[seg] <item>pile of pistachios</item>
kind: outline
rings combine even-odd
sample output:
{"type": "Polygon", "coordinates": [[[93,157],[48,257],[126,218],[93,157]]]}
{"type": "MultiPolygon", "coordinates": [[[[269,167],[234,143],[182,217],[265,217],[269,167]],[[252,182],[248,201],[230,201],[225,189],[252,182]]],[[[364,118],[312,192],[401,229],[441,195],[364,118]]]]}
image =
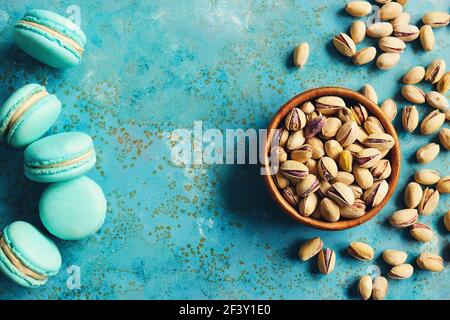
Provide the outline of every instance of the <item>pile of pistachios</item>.
{"type": "Polygon", "coordinates": [[[388,191],[388,184],[385,180],[391,175],[391,165],[389,159],[385,159],[395,142],[394,138],[387,133],[379,120],[368,113],[367,109],[359,103],[350,103],[337,96],[323,96],[294,108],[285,117],[283,127],[278,129],[272,140],[270,156],[271,162],[279,164],[279,171],[273,176],[276,184],[286,201],[303,216],[336,223],[339,219],[353,219],[363,216],[369,208],[375,207],[382,202],[388,191]]]}

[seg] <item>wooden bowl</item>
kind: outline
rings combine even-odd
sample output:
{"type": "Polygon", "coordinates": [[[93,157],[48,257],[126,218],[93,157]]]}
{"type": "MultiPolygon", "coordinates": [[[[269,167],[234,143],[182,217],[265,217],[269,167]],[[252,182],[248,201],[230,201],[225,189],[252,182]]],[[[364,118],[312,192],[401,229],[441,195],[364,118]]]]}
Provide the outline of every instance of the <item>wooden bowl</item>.
{"type": "Polygon", "coordinates": [[[352,228],[362,224],[373,218],[384,206],[391,197],[397,184],[400,172],[401,160],[401,155],[398,137],[395,129],[391,122],[385,116],[377,105],[361,94],[345,88],[335,87],[323,87],[306,91],[294,97],[281,107],[268,125],[268,137],[264,149],[264,164],[266,172],[270,172],[269,152],[270,144],[274,129],[281,127],[280,123],[288,112],[292,109],[308,101],[314,101],[317,97],[332,95],[340,97],[364,105],[369,113],[379,119],[385,129],[386,133],[390,134],[395,140],[395,144],[386,158],[390,159],[392,171],[387,181],[389,185],[388,193],[382,202],[378,206],[374,207],[364,215],[356,219],[344,220],[340,220],[336,222],[328,222],[300,215],[297,210],[290,206],[279,191],[271,175],[264,175],[265,182],[271,195],[280,208],[286,213],[302,224],[318,229],[335,231],[352,228]]]}

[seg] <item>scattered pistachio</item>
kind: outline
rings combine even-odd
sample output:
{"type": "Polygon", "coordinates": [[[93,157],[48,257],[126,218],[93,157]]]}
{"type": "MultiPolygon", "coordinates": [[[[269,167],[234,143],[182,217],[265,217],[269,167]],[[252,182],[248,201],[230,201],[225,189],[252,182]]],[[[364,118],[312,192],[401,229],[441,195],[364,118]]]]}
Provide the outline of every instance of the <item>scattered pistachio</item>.
{"type": "Polygon", "coordinates": [[[444,215],[443,220],[444,224],[448,232],[449,231],[450,233],[450,210],[444,215]]]}
{"type": "Polygon", "coordinates": [[[378,13],[381,20],[385,21],[394,19],[400,15],[402,13],[403,9],[402,5],[396,2],[388,2],[381,7],[378,13]]]}
{"type": "Polygon", "coordinates": [[[406,261],[407,257],[408,256],[406,252],[398,250],[388,249],[383,252],[383,260],[388,264],[392,266],[397,266],[401,265],[406,261]]]}
{"type": "Polygon", "coordinates": [[[396,66],[400,60],[400,55],[399,53],[395,53],[385,52],[387,53],[382,53],[377,59],[376,64],[379,69],[384,70],[388,70],[396,66]]]}
{"type": "Polygon", "coordinates": [[[414,25],[397,25],[393,30],[393,35],[398,38],[404,41],[404,42],[408,42],[416,40],[419,36],[420,32],[418,28],[414,25]]]}
{"type": "Polygon", "coordinates": [[[330,273],[334,270],[336,258],[336,255],[334,251],[329,248],[325,248],[327,249],[324,249],[319,252],[318,261],[318,267],[320,272],[325,275],[330,273]]]}
{"type": "Polygon", "coordinates": [[[313,257],[321,251],[323,246],[323,242],[319,237],[315,237],[303,243],[299,250],[299,256],[300,260],[305,261],[306,261],[313,257]]]}
{"type": "Polygon", "coordinates": [[[403,77],[403,83],[412,85],[416,84],[420,82],[424,79],[425,75],[425,70],[426,69],[421,66],[416,66],[409,70],[403,77]]]}
{"type": "Polygon", "coordinates": [[[416,182],[423,185],[433,185],[437,183],[440,179],[440,175],[438,171],[427,169],[421,169],[423,170],[416,171],[414,177],[416,182]]]}
{"type": "Polygon", "coordinates": [[[393,30],[393,26],[388,22],[377,22],[379,23],[374,23],[367,27],[367,28],[366,32],[369,37],[376,38],[381,38],[386,37],[392,34],[393,30]]]}
{"type": "Polygon", "coordinates": [[[429,12],[424,15],[422,19],[422,21],[425,25],[429,25],[434,28],[443,27],[448,25],[450,20],[450,16],[448,13],[444,12],[438,12],[434,11],[436,12],[429,12]]]}
{"type": "Polygon", "coordinates": [[[378,45],[380,49],[384,52],[393,53],[399,53],[403,52],[406,47],[404,41],[398,38],[394,37],[384,37],[379,40],[378,45]]]}
{"type": "Polygon", "coordinates": [[[352,23],[352,24],[349,32],[351,37],[355,44],[358,44],[363,41],[366,35],[366,25],[364,22],[360,21],[356,21],[352,23]]]}
{"type": "Polygon", "coordinates": [[[361,297],[363,300],[367,300],[371,297],[373,288],[372,279],[369,275],[364,275],[364,276],[360,278],[358,285],[358,292],[361,297]]]}
{"type": "Polygon", "coordinates": [[[394,119],[397,113],[397,105],[394,100],[390,99],[388,99],[384,101],[381,106],[381,109],[388,119],[391,121],[394,119]]]}
{"type": "Polygon", "coordinates": [[[427,67],[424,79],[425,81],[429,81],[430,83],[435,84],[439,82],[444,75],[445,73],[446,64],[444,60],[442,59],[436,59],[427,67]]]}
{"type": "Polygon", "coordinates": [[[428,226],[424,224],[420,223],[416,223],[411,226],[410,231],[410,235],[415,239],[418,241],[423,242],[429,242],[433,240],[434,238],[434,233],[432,229],[428,226]]]}
{"type": "Polygon", "coordinates": [[[370,100],[376,104],[378,104],[378,96],[374,88],[369,84],[366,84],[362,87],[361,92],[362,94],[370,100]]]}
{"type": "Polygon", "coordinates": [[[406,12],[403,12],[400,14],[394,19],[390,21],[391,24],[394,28],[398,26],[404,25],[408,25],[410,22],[411,17],[409,16],[411,15],[406,12]]]}
{"type": "Polygon", "coordinates": [[[347,4],[345,8],[345,9],[347,13],[355,17],[362,17],[366,16],[370,13],[372,9],[372,5],[369,2],[365,1],[353,1],[348,3],[347,4]]]}
{"type": "Polygon", "coordinates": [[[445,193],[450,193],[450,176],[444,176],[446,177],[442,177],[438,182],[436,188],[437,190],[440,194],[445,193]]]}
{"type": "Polygon", "coordinates": [[[427,93],[426,98],[426,102],[432,107],[442,111],[446,111],[449,107],[449,104],[447,98],[442,94],[436,91],[431,91],[427,93]]]}
{"type": "Polygon", "coordinates": [[[413,132],[417,127],[419,122],[419,115],[417,109],[415,105],[411,105],[413,106],[408,106],[404,107],[402,114],[402,124],[405,130],[409,132],[413,132]]]}
{"type": "Polygon", "coordinates": [[[347,250],[350,255],[355,258],[359,260],[364,260],[369,261],[367,260],[372,260],[374,256],[374,250],[367,244],[363,242],[352,242],[349,246],[347,250]]]}
{"type": "Polygon", "coordinates": [[[408,264],[403,264],[401,265],[395,266],[389,271],[388,276],[393,279],[399,279],[397,280],[407,279],[411,277],[413,273],[414,269],[412,265],[408,264]]]}
{"type": "Polygon", "coordinates": [[[450,88],[450,72],[448,72],[444,74],[438,83],[437,88],[438,92],[442,93],[440,94],[445,94],[450,88]]]}
{"type": "Polygon", "coordinates": [[[413,85],[406,85],[402,87],[401,92],[404,98],[410,102],[413,103],[417,104],[421,104],[425,103],[425,96],[426,96],[422,89],[413,85]]]}
{"type": "Polygon", "coordinates": [[[422,120],[422,122],[420,128],[421,133],[424,135],[429,135],[439,130],[445,121],[445,114],[441,113],[439,110],[435,110],[431,112],[422,120]]]}
{"type": "Polygon", "coordinates": [[[390,224],[394,227],[397,228],[404,228],[408,227],[417,222],[418,218],[418,213],[416,209],[403,209],[397,211],[393,213],[389,219],[390,224]]]}
{"type": "Polygon", "coordinates": [[[295,48],[293,58],[295,66],[298,67],[302,68],[305,66],[308,59],[309,53],[309,44],[306,42],[304,42],[295,48]]]}
{"type": "Polygon", "coordinates": [[[432,29],[430,25],[425,25],[420,28],[420,36],[419,34],[421,44],[424,50],[427,51],[432,51],[435,43],[435,39],[434,34],[432,29]]]}
{"type": "Polygon", "coordinates": [[[376,55],[377,51],[375,47],[371,46],[372,47],[367,47],[357,51],[353,57],[353,61],[355,65],[359,66],[364,65],[374,60],[374,59],[376,55]]]}
{"type": "Polygon", "coordinates": [[[386,296],[388,288],[388,283],[385,277],[379,276],[373,280],[373,284],[372,299],[375,300],[384,300],[386,296]]]}
{"type": "Polygon", "coordinates": [[[424,252],[419,255],[419,256],[416,260],[417,265],[422,269],[427,271],[436,272],[440,272],[444,270],[443,259],[438,255],[432,253],[424,252]]]}
{"type": "Polygon", "coordinates": [[[423,193],[421,200],[418,207],[418,212],[423,215],[431,215],[438,205],[440,196],[439,191],[431,189],[432,188],[426,188],[423,193]]]}
{"type": "Polygon", "coordinates": [[[405,190],[405,201],[406,207],[412,209],[417,208],[422,198],[423,192],[422,188],[421,187],[418,183],[414,182],[410,182],[407,186],[405,190]]]}
{"type": "Polygon", "coordinates": [[[416,154],[417,160],[418,158],[419,163],[424,164],[431,162],[437,157],[440,151],[440,148],[438,144],[434,143],[430,143],[423,146],[417,150],[416,154]]]}
{"type": "Polygon", "coordinates": [[[345,56],[350,57],[351,57],[356,53],[356,49],[355,45],[353,41],[348,35],[344,33],[341,33],[333,39],[333,43],[335,47],[339,52],[345,56]]]}

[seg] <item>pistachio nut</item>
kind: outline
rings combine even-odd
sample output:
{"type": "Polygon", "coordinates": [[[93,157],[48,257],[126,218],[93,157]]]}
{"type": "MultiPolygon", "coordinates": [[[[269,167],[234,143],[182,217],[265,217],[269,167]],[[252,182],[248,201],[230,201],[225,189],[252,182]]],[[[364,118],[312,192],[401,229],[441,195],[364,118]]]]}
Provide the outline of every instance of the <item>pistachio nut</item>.
{"type": "Polygon", "coordinates": [[[426,96],[422,89],[413,85],[406,85],[402,87],[401,92],[402,96],[407,100],[412,103],[418,104],[422,104],[425,103],[425,96],[426,96]]]}
{"type": "Polygon", "coordinates": [[[380,49],[384,52],[393,53],[402,53],[406,47],[406,45],[403,40],[400,39],[395,37],[384,37],[379,40],[378,45],[380,49]]]}
{"type": "Polygon", "coordinates": [[[388,276],[393,279],[399,279],[397,280],[407,279],[411,277],[413,273],[414,269],[412,265],[408,264],[401,264],[403,265],[395,266],[388,272],[388,276]]]}
{"type": "Polygon", "coordinates": [[[411,17],[409,16],[411,15],[406,12],[403,12],[396,17],[396,18],[389,22],[391,23],[391,24],[394,28],[401,25],[408,25],[410,22],[411,17]]]}
{"type": "Polygon", "coordinates": [[[340,216],[340,211],[339,207],[334,201],[330,199],[325,197],[321,201],[319,205],[319,208],[321,216],[327,221],[331,222],[335,222],[339,220],[340,216]]]}
{"type": "Polygon", "coordinates": [[[429,242],[433,240],[434,238],[434,233],[432,229],[428,226],[424,224],[420,223],[416,223],[411,226],[410,231],[410,235],[415,239],[418,241],[423,242],[429,242]]]}
{"type": "Polygon", "coordinates": [[[443,220],[444,224],[448,232],[449,231],[450,233],[450,210],[444,215],[443,220]]]}
{"type": "Polygon", "coordinates": [[[380,277],[376,277],[373,281],[373,285],[372,298],[374,300],[384,300],[386,296],[388,288],[388,283],[385,277],[379,276],[380,277]]]}
{"type": "Polygon", "coordinates": [[[389,189],[389,186],[385,179],[380,181],[374,182],[374,183],[370,188],[365,191],[362,198],[368,206],[372,207],[376,207],[378,205],[383,201],[387,194],[389,189]]]}
{"type": "Polygon", "coordinates": [[[415,105],[411,105],[413,106],[408,106],[404,107],[402,114],[402,124],[405,130],[409,132],[413,132],[417,127],[419,122],[419,115],[417,109],[415,105]]]}
{"type": "Polygon", "coordinates": [[[392,34],[393,30],[393,26],[388,22],[377,22],[379,23],[374,23],[367,27],[367,28],[366,32],[369,37],[374,38],[379,38],[386,37],[392,34]]]}
{"type": "Polygon", "coordinates": [[[394,119],[397,113],[397,105],[393,99],[388,99],[384,101],[381,106],[381,109],[387,118],[391,121],[394,119]]]}
{"type": "Polygon", "coordinates": [[[368,135],[366,131],[362,127],[358,126],[357,127],[357,138],[356,140],[361,143],[365,141],[368,137],[368,135]]]}
{"type": "Polygon", "coordinates": [[[423,146],[417,150],[416,154],[417,160],[418,158],[419,163],[424,164],[428,163],[432,161],[436,158],[440,151],[440,148],[438,144],[434,143],[430,143],[428,144],[423,146]]]}
{"type": "Polygon", "coordinates": [[[348,35],[344,33],[341,33],[333,39],[333,44],[338,51],[343,55],[348,57],[352,57],[356,52],[356,47],[353,41],[348,35]]]}
{"type": "Polygon", "coordinates": [[[361,168],[370,168],[374,166],[378,163],[381,158],[381,151],[375,148],[368,148],[360,151],[356,157],[356,161],[361,168]]]}
{"type": "Polygon", "coordinates": [[[418,28],[414,25],[398,25],[394,28],[393,33],[393,35],[398,38],[404,41],[404,42],[408,42],[416,40],[419,36],[420,32],[418,28]]]}
{"type": "Polygon", "coordinates": [[[281,172],[279,172],[274,175],[273,174],[274,180],[274,181],[276,185],[279,189],[283,189],[289,186],[289,179],[284,176],[281,172]]]}
{"type": "Polygon", "coordinates": [[[444,75],[438,83],[437,88],[438,92],[442,93],[440,94],[445,94],[450,88],[450,72],[448,72],[444,74],[444,75]]]}
{"type": "Polygon", "coordinates": [[[440,175],[438,171],[427,169],[422,169],[420,170],[415,172],[415,174],[414,178],[417,183],[424,185],[433,185],[437,183],[440,179],[440,175]]]}
{"type": "Polygon", "coordinates": [[[297,197],[302,198],[312,193],[313,193],[319,189],[319,180],[316,175],[310,174],[307,177],[302,180],[298,182],[297,187],[296,185],[297,197]]]}
{"type": "Polygon", "coordinates": [[[338,117],[341,121],[343,123],[350,121],[357,121],[356,116],[350,108],[344,107],[345,108],[341,108],[338,112],[338,117]]]}
{"type": "Polygon", "coordinates": [[[292,160],[288,160],[284,162],[283,162],[280,168],[281,172],[284,176],[288,178],[299,179],[304,179],[309,173],[308,168],[303,164],[297,161],[292,160]]]}
{"type": "Polygon", "coordinates": [[[349,246],[347,250],[348,253],[353,257],[359,260],[366,260],[364,261],[372,260],[374,256],[374,251],[371,246],[363,242],[352,242],[349,246]]]}
{"type": "Polygon", "coordinates": [[[285,200],[293,207],[297,207],[298,203],[298,198],[294,189],[290,186],[289,186],[284,189],[283,188],[282,194],[285,200]]]}
{"type": "Polygon", "coordinates": [[[325,142],[324,149],[325,147],[325,154],[329,157],[336,161],[337,160],[339,155],[343,150],[342,146],[335,140],[327,140],[329,141],[325,142]]]}
{"type": "Polygon", "coordinates": [[[398,53],[385,52],[378,56],[376,63],[378,69],[383,70],[388,70],[396,66],[400,60],[400,54],[398,53]]]}
{"type": "Polygon", "coordinates": [[[293,108],[292,110],[287,113],[285,120],[285,128],[291,131],[297,131],[304,128],[306,124],[306,117],[302,110],[298,108],[293,108]]]}
{"type": "Polygon", "coordinates": [[[353,168],[353,174],[355,178],[356,183],[364,190],[368,189],[373,186],[374,179],[369,169],[365,168],[362,168],[356,165],[353,168]]]}
{"type": "Polygon", "coordinates": [[[283,147],[277,146],[271,149],[270,155],[271,163],[281,163],[287,160],[287,158],[288,156],[283,147]]]}
{"type": "Polygon", "coordinates": [[[340,213],[341,217],[348,219],[353,219],[358,218],[362,216],[366,213],[365,208],[366,210],[366,206],[365,202],[360,199],[355,199],[353,205],[342,207],[340,209],[340,213]]]}
{"type": "Polygon", "coordinates": [[[320,212],[318,206],[315,211],[310,215],[311,218],[317,220],[325,220],[321,217],[320,212]]]}
{"type": "Polygon", "coordinates": [[[432,253],[426,252],[422,252],[416,260],[417,265],[422,269],[427,271],[436,272],[440,272],[444,270],[443,258],[438,255],[432,253]]]}
{"type": "Polygon", "coordinates": [[[430,83],[435,84],[439,82],[444,75],[445,74],[446,64],[444,60],[442,59],[436,59],[427,67],[424,79],[426,80],[424,81],[429,81],[430,83]]]}
{"type": "Polygon", "coordinates": [[[329,248],[325,248],[327,249],[324,249],[319,252],[318,261],[318,267],[320,272],[325,275],[330,273],[334,270],[336,258],[336,255],[334,251],[329,248]]]}
{"type": "Polygon", "coordinates": [[[406,207],[412,209],[417,208],[421,200],[423,195],[423,191],[421,187],[418,183],[414,182],[410,182],[407,186],[405,190],[405,193],[404,198],[406,207]]]}
{"type": "Polygon", "coordinates": [[[308,102],[303,103],[300,108],[304,113],[308,115],[309,114],[313,113],[315,110],[315,108],[313,104],[309,101],[306,101],[308,102]]]}
{"type": "Polygon", "coordinates": [[[357,137],[358,127],[356,123],[352,121],[348,122],[345,122],[339,129],[336,135],[336,140],[340,143],[342,147],[345,147],[355,142],[355,141],[357,137]]]}
{"type": "Polygon", "coordinates": [[[370,13],[372,9],[372,5],[369,2],[365,1],[354,1],[347,3],[347,4],[345,8],[346,12],[352,16],[357,17],[362,17],[366,16],[370,13]]]}
{"type": "Polygon", "coordinates": [[[416,66],[411,69],[404,75],[402,79],[403,83],[413,85],[418,83],[422,81],[425,76],[425,70],[426,69],[421,66],[416,66]]]}
{"type": "Polygon", "coordinates": [[[355,199],[352,191],[349,187],[344,184],[340,182],[336,182],[332,184],[331,188],[329,188],[327,192],[327,196],[332,200],[333,200],[340,206],[346,206],[351,205],[353,204],[355,199]]]}
{"type": "Polygon", "coordinates": [[[396,2],[388,2],[382,6],[378,13],[381,20],[384,21],[395,19],[396,17],[402,13],[403,9],[402,5],[396,2]]]}
{"type": "Polygon", "coordinates": [[[368,275],[363,275],[365,276],[361,277],[358,283],[358,292],[361,297],[363,300],[367,300],[371,297],[373,288],[372,282],[372,278],[368,275]]]}
{"type": "Polygon", "coordinates": [[[353,57],[353,61],[355,65],[359,66],[364,65],[374,60],[376,56],[377,51],[375,47],[371,46],[371,47],[362,48],[361,50],[357,51],[353,57]]]}
{"type": "Polygon", "coordinates": [[[371,173],[374,178],[375,181],[383,180],[388,178],[390,175],[392,171],[390,161],[386,159],[381,159],[377,164],[370,169],[371,173]]]}
{"type": "Polygon", "coordinates": [[[393,213],[389,219],[390,224],[394,227],[397,228],[404,228],[408,227],[412,225],[418,221],[418,214],[417,209],[403,209],[397,211],[393,213]]]}
{"type": "Polygon", "coordinates": [[[328,190],[331,188],[331,183],[325,180],[321,180],[320,183],[319,189],[318,191],[319,195],[323,198],[325,198],[327,195],[328,190]]]}
{"type": "Polygon", "coordinates": [[[323,242],[319,237],[315,237],[303,243],[299,250],[299,256],[300,260],[305,261],[306,261],[313,257],[321,251],[323,246],[323,242]]]}
{"type": "Polygon", "coordinates": [[[407,253],[403,251],[390,249],[388,249],[384,251],[382,256],[384,261],[388,264],[392,266],[398,266],[403,264],[407,259],[407,253]]]}
{"type": "Polygon", "coordinates": [[[385,133],[384,128],[380,121],[375,117],[370,115],[364,123],[364,128],[369,135],[371,134],[378,133],[385,133]]]}
{"type": "Polygon", "coordinates": [[[316,193],[311,193],[306,196],[300,199],[298,208],[299,213],[303,216],[307,217],[311,215],[315,210],[317,207],[318,201],[319,199],[316,193]]]}
{"type": "Polygon", "coordinates": [[[420,130],[423,135],[429,135],[439,130],[445,121],[445,114],[440,112],[439,110],[434,110],[428,114],[423,120],[420,127],[420,130]]]}
{"type": "Polygon", "coordinates": [[[304,134],[306,138],[309,138],[313,137],[320,132],[325,125],[326,121],[325,117],[321,115],[318,115],[318,116],[311,119],[306,123],[306,125],[304,129],[304,134]]]}
{"type": "Polygon", "coordinates": [[[298,67],[302,68],[306,63],[308,59],[309,53],[309,45],[307,42],[303,42],[295,48],[293,56],[293,61],[295,66],[298,67]]]}
{"type": "Polygon", "coordinates": [[[363,41],[366,35],[366,25],[364,22],[360,21],[356,21],[351,24],[351,25],[349,33],[350,33],[350,36],[356,45],[363,41]]]}
{"type": "Polygon", "coordinates": [[[368,117],[368,112],[366,108],[363,105],[359,104],[358,105],[352,106],[350,109],[354,115],[355,117],[355,121],[359,126],[363,126],[368,117]]]}
{"type": "Polygon", "coordinates": [[[292,151],[298,149],[304,144],[305,140],[304,134],[303,130],[299,130],[292,133],[290,135],[286,143],[286,146],[285,146],[288,151],[292,151]]]}
{"type": "Polygon", "coordinates": [[[313,174],[317,176],[318,174],[317,165],[317,161],[314,159],[310,159],[306,161],[305,164],[309,171],[309,173],[313,174]]]}
{"type": "Polygon", "coordinates": [[[450,16],[448,13],[444,12],[440,12],[434,11],[436,12],[429,12],[425,14],[422,18],[422,22],[426,25],[429,25],[434,28],[443,27],[448,25],[450,20],[450,16]]]}
{"type": "Polygon", "coordinates": [[[423,25],[420,29],[419,38],[422,46],[425,51],[432,51],[435,43],[435,39],[433,31],[430,25],[423,25]]]}
{"type": "Polygon", "coordinates": [[[291,152],[290,156],[292,160],[298,161],[299,162],[304,163],[310,159],[311,159],[313,150],[312,146],[308,144],[304,144],[299,148],[291,152]]]}
{"type": "Polygon", "coordinates": [[[286,128],[282,127],[284,128],[272,129],[271,132],[273,134],[271,142],[271,146],[275,147],[276,146],[281,146],[283,147],[286,143],[289,137],[289,132],[286,128]]]}
{"type": "Polygon", "coordinates": [[[439,191],[431,189],[432,188],[426,188],[423,193],[421,200],[418,207],[418,212],[423,215],[431,215],[438,205],[440,196],[439,191]]]}
{"type": "Polygon", "coordinates": [[[350,152],[354,158],[363,148],[360,144],[355,144],[355,143],[350,145],[346,147],[345,146],[345,150],[350,151],[350,152]]]}
{"type": "Polygon", "coordinates": [[[324,96],[315,100],[315,105],[316,111],[318,111],[322,114],[326,116],[332,115],[337,113],[341,108],[346,107],[346,105],[343,99],[339,97],[335,96],[324,96]]]}
{"type": "Polygon", "coordinates": [[[352,185],[349,185],[349,187],[352,191],[354,195],[355,199],[355,203],[356,201],[356,199],[360,199],[362,196],[363,192],[362,188],[354,184],[350,184],[352,185]]]}
{"type": "Polygon", "coordinates": [[[338,171],[336,175],[333,180],[333,182],[340,182],[346,185],[349,185],[353,183],[355,179],[353,175],[351,173],[343,171],[338,171]]]}
{"type": "Polygon", "coordinates": [[[362,88],[361,91],[362,94],[367,98],[376,104],[378,104],[378,96],[374,88],[369,84],[365,84],[362,88]]]}
{"type": "Polygon", "coordinates": [[[307,144],[311,145],[312,149],[312,159],[314,159],[316,160],[320,158],[325,155],[324,145],[323,143],[320,139],[316,137],[311,137],[313,138],[308,138],[306,141],[307,144]]]}
{"type": "Polygon", "coordinates": [[[351,152],[347,150],[344,150],[340,152],[338,158],[338,165],[340,169],[346,172],[351,172],[352,170],[353,157],[351,152]]]}
{"type": "Polygon", "coordinates": [[[335,117],[330,117],[326,119],[326,122],[324,127],[323,127],[321,132],[322,136],[326,139],[330,139],[334,137],[342,124],[341,120],[335,117]]]}
{"type": "Polygon", "coordinates": [[[440,194],[445,193],[450,193],[450,176],[444,176],[446,177],[442,177],[437,184],[436,188],[437,190],[440,194]]]}
{"type": "Polygon", "coordinates": [[[318,160],[318,171],[321,178],[328,181],[331,181],[337,174],[338,169],[335,161],[329,157],[323,157],[318,160]]]}
{"type": "Polygon", "coordinates": [[[449,105],[448,101],[446,97],[440,93],[436,91],[431,91],[426,94],[426,101],[430,106],[434,108],[442,111],[446,111],[449,107],[449,105]]]}

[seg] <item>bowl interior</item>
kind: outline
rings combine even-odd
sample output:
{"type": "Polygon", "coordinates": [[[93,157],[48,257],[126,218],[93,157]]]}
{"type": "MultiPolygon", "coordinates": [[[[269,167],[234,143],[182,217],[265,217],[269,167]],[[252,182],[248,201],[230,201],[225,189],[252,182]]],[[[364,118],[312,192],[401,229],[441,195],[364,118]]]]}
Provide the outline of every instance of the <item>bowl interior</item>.
{"type": "Polygon", "coordinates": [[[392,170],[391,174],[386,180],[389,185],[388,193],[382,202],[377,206],[372,208],[363,216],[355,219],[347,220],[340,220],[336,222],[328,222],[300,215],[297,210],[290,206],[279,191],[271,175],[264,175],[265,181],[271,195],[275,201],[281,208],[285,212],[298,221],[308,226],[324,230],[341,230],[351,228],[359,225],[373,218],[383,207],[391,197],[397,184],[400,172],[401,157],[398,137],[395,128],[377,105],[361,94],[345,88],[337,87],[323,87],[306,91],[294,97],[281,107],[268,125],[268,137],[264,149],[264,165],[268,173],[270,167],[269,154],[270,142],[272,137],[273,129],[279,128],[286,114],[293,108],[299,106],[303,103],[308,101],[312,101],[319,97],[330,95],[339,96],[345,99],[365,106],[369,114],[375,116],[381,122],[385,129],[386,133],[390,134],[395,140],[395,145],[390,151],[386,158],[390,160],[392,170]]]}

